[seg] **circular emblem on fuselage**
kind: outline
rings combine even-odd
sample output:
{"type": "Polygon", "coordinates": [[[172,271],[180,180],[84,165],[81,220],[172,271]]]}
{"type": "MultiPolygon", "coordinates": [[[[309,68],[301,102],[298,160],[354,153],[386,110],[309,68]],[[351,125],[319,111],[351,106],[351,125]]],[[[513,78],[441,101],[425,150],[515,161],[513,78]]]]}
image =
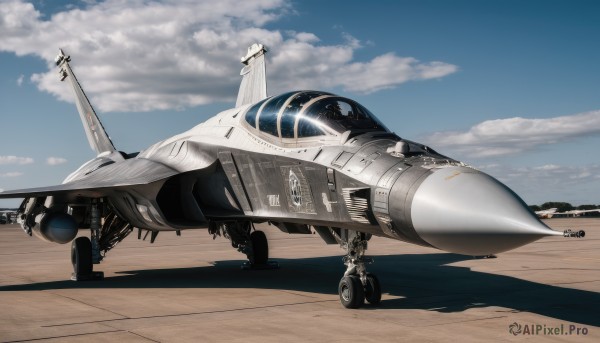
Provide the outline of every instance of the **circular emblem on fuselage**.
{"type": "Polygon", "coordinates": [[[290,196],[292,203],[296,206],[300,206],[302,203],[302,195],[300,181],[296,175],[292,170],[290,170],[289,177],[289,182],[290,196]]]}

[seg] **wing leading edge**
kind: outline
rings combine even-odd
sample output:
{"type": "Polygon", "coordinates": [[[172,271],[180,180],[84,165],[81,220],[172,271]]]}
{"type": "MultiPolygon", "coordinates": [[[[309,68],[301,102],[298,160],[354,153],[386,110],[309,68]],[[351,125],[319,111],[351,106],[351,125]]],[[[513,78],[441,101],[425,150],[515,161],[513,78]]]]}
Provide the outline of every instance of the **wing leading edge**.
{"type": "Polygon", "coordinates": [[[0,192],[0,199],[7,198],[23,198],[49,196],[60,196],[70,198],[79,196],[95,198],[110,195],[115,188],[149,184],[178,174],[179,172],[160,163],[144,159],[131,159],[103,167],[79,179],[59,185],[44,187],[15,190],[4,192],[0,192]]]}

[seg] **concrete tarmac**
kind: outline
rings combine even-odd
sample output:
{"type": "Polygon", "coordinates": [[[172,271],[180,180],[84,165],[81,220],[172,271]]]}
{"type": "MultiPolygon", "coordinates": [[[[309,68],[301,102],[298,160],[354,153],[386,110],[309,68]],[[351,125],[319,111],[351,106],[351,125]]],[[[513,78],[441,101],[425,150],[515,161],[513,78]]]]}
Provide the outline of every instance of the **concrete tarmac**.
{"type": "Polygon", "coordinates": [[[154,244],[139,240],[135,232],[117,246],[95,270],[105,271],[104,281],[71,282],[70,244],[58,245],[27,237],[17,225],[0,225],[0,341],[120,342],[347,342],[351,341],[370,342],[417,341],[434,342],[528,341],[537,340],[579,342],[600,341],[600,219],[567,218],[546,220],[547,224],[559,231],[569,228],[587,230],[586,239],[548,238],[489,259],[478,259],[375,237],[369,243],[369,253],[376,261],[368,270],[377,274],[382,284],[383,300],[379,307],[366,306],[358,310],[346,310],[339,302],[337,286],[344,269],[341,258],[344,251],[335,245],[325,245],[317,235],[288,235],[268,226],[261,226],[269,238],[271,257],[282,265],[280,270],[246,271],[239,268],[245,257],[233,249],[226,239],[219,237],[215,240],[204,230],[184,231],[179,238],[173,233],[161,233],[154,244]]]}

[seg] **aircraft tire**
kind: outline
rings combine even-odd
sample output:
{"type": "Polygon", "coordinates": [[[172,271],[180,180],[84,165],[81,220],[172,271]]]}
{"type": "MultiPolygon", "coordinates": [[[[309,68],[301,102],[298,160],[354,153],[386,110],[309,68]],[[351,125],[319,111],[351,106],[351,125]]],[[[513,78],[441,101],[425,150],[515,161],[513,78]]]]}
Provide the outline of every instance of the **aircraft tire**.
{"type": "Polygon", "coordinates": [[[253,255],[253,264],[258,265],[266,265],[268,261],[269,257],[268,243],[266,235],[263,231],[254,231],[250,234],[250,238],[252,245],[253,255]]]}
{"type": "Polygon", "coordinates": [[[366,301],[373,305],[379,305],[381,301],[381,288],[380,283],[377,277],[373,274],[367,272],[367,284],[365,288],[365,297],[366,301]]]}
{"type": "Polygon", "coordinates": [[[86,276],[92,274],[93,267],[92,258],[92,248],[90,239],[86,237],[79,237],[72,242],[71,256],[71,260],[73,265],[74,270],[74,274],[79,275],[86,276]]]}
{"type": "Polygon", "coordinates": [[[354,275],[345,276],[341,279],[338,287],[338,291],[341,303],[345,308],[354,309],[360,308],[364,303],[365,298],[364,289],[359,277],[354,275]]]}

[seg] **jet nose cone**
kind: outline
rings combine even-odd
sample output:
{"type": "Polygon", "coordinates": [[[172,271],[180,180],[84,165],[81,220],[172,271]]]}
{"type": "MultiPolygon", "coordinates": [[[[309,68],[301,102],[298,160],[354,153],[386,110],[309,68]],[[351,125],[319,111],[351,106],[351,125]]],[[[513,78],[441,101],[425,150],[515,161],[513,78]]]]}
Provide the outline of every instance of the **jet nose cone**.
{"type": "Polygon", "coordinates": [[[493,254],[513,249],[549,235],[562,235],[562,233],[551,230],[534,215],[517,195],[504,185],[487,174],[466,167],[452,167],[437,170],[425,179],[416,192],[412,201],[411,212],[412,223],[419,236],[434,247],[451,252],[475,256],[493,254]]]}

